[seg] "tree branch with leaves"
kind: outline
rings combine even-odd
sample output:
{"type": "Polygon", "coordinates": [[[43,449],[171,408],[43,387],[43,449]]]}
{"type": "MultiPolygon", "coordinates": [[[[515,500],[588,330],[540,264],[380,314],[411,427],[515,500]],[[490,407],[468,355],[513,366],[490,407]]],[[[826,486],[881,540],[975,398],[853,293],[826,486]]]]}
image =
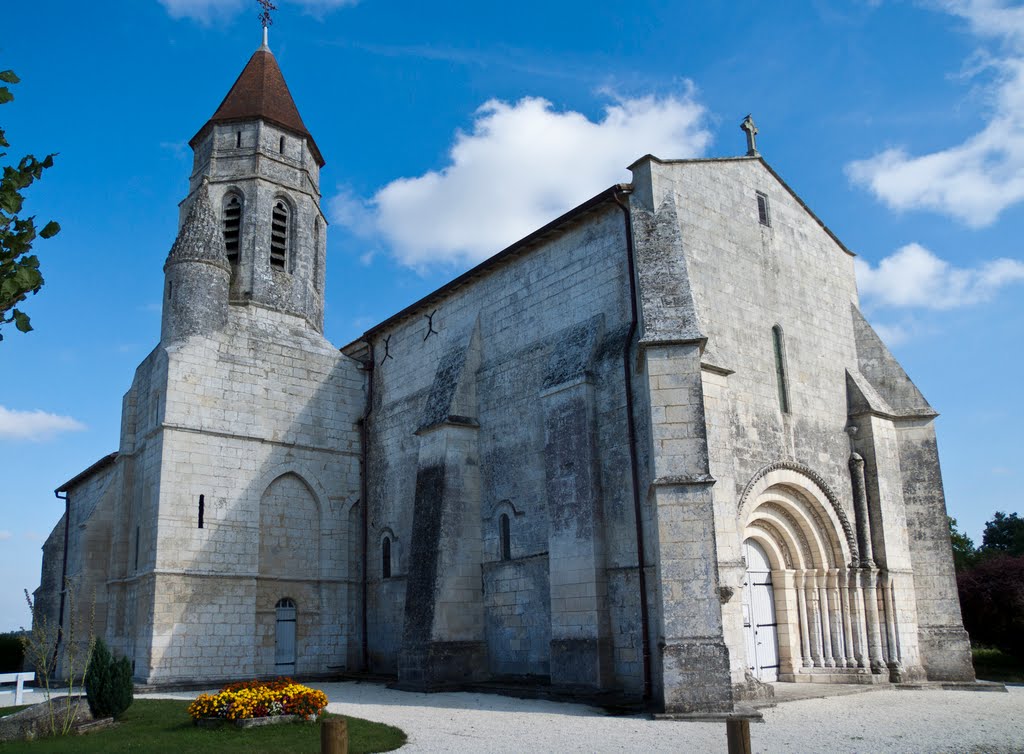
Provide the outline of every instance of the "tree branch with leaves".
{"type": "MultiPolygon", "coordinates": [[[[24,198],[22,192],[42,177],[43,171],[53,166],[54,153],[40,160],[30,154],[21,158],[16,165],[4,165],[0,186],[0,327],[13,322],[18,331],[27,332],[32,330],[29,316],[17,307],[31,294],[36,294],[44,283],[37,256],[30,253],[37,238],[49,239],[61,231],[58,222],[50,221],[37,231],[34,216],[22,217],[24,198]]],[[[21,82],[12,70],[0,71],[0,105],[10,103],[14,98],[8,86],[21,82]]],[[[4,130],[0,127],[0,148],[9,147],[4,130]]],[[[8,152],[0,152],[0,158],[6,157],[8,152]]],[[[0,341],[4,337],[0,331],[0,341]]]]}

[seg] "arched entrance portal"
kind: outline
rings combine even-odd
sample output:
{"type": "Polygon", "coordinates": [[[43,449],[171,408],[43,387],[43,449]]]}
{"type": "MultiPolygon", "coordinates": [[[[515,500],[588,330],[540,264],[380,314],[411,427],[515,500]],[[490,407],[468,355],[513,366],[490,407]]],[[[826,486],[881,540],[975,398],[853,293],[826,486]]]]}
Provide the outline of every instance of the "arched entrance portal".
{"type": "Polygon", "coordinates": [[[773,663],[779,681],[874,682],[861,676],[883,675],[888,668],[899,668],[900,656],[891,579],[873,563],[862,563],[847,515],[828,485],[810,469],[783,461],[764,468],[749,482],[740,499],[739,514],[749,586],[744,587],[745,613],[747,667],[763,680],[770,680],[773,663]],[[771,659],[771,645],[765,643],[768,624],[776,622],[777,661],[771,659]]]}
{"type": "Polygon", "coordinates": [[[295,673],[296,651],[296,616],[297,612],[295,602],[289,598],[283,598],[276,603],[275,661],[275,672],[280,675],[289,675],[295,673]]]}
{"type": "Polygon", "coordinates": [[[759,681],[770,682],[778,680],[779,652],[776,616],[770,561],[763,548],[754,539],[748,539],[744,544],[744,555],[747,566],[743,587],[743,615],[748,667],[750,671],[759,681]]]}

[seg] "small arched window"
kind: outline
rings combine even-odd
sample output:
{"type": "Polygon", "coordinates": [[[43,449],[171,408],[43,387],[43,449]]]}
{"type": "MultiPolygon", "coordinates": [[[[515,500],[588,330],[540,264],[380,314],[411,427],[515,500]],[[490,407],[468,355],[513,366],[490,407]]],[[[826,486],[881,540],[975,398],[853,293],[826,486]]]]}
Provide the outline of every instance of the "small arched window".
{"type": "Polygon", "coordinates": [[[296,609],[296,604],[294,600],[286,597],[282,598],[276,603],[275,608],[282,609],[280,608],[292,609],[296,609]]]}
{"type": "Polygon", "coordinates": [[[270,263],[273,268],[285,270],[288,256],[289,222],[290,211],[286,203],[282,200],[278,200],[274,204],[272,212],[272,219],[270,253],[270,263]]]}
{"type": "Polygon", "coordinates": [[[286,153],[285,152],[285,137],[281,135],[279,143],[279,152],[282,154],[286,153]]]}
{"type": "Polygon", "coordinates": [[[391,577],[391,539],[388,537],[384,537],[382,544],[382,577],[386,579],[391,577]]]}
{"type": "Polygon", "coordinates": [[[502,514],[499,519],[500,552],[501,560],[506,561],[511,560],[510,525],[510,517],[506,514],[502,514]]]}
{"type": "Polygon", "coordinates": [[[785,355],[784,337],[781,326],[775,325],[772,329],[773,347],[775,362],[778,392],[781,411],[785,414],[790,413],[790,406],[785,355]]]}
{"type": "Polygon", "coordinates": [[[238,264],[240,244],[240,234],[242,215],[242,206],[240,198],[237,194],[230,194],[225,197],[223,207],[223,229],[226,252],[229,261],[233,267],[238,264]]]}

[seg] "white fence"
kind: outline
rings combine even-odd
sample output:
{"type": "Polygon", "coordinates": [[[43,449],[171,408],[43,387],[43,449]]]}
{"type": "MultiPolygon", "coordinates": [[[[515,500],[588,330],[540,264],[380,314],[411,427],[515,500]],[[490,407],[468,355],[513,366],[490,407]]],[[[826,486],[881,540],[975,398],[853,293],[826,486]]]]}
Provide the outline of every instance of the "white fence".
{"type": "MultiPolygon", "coordinates": [[[[24,684],[26,681],[31,682],[35,680],[35,672],[23,672],[21,673],[12,673],[0,674],[0,685],[13,683],[16,684],[14,691],[15,698],[14,705],[22,705],[24,702],[24,684]]],[[[12,693],[8,690],[0,689],[0,693],[12,693]]]]}

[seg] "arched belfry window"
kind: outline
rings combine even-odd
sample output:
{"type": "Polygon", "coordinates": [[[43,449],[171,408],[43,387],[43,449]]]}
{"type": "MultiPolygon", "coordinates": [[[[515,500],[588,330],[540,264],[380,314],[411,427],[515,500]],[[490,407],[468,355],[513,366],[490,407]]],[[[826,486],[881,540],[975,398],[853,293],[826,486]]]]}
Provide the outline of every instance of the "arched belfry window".
{"type": "Polygon", "coordinates": [[[240,197],[236,194],[229,194],[224,198],[223,209],[223,230],[227,257],[232,266],[237,265],[239,257],[241,224],[242,216],[242,205],[240,197]]]}
{"type": "Polygon", "coordinates": [[[391,556],[391,539],[388,537],[384,537],[382,544],[382,578],[390,578],[392,569],[391,556]]]}
{"type": "Polygon", "coordinates": [[[511,559],[510,526],[510,519],[508,515],[503,513],[499,518],[500,555],[502,561],[507,561],[511,559]]]}
{"type": "Polygon", "coordinates": [[[790,405],[785,354],[785,346],[783,332],[780,325],[775,325],[772,329],[773,348],[774,354],[779,401],[781,410],[784,414],[790,413],[790,405]]]}
{"type": "Polygon", "coordinates": [[[270,249],[270,263],[273,268],[285,270],[289,251],[290,209],[284,200],[277,200],[274,204],[272,211],[271,240],[270,249]]]}

